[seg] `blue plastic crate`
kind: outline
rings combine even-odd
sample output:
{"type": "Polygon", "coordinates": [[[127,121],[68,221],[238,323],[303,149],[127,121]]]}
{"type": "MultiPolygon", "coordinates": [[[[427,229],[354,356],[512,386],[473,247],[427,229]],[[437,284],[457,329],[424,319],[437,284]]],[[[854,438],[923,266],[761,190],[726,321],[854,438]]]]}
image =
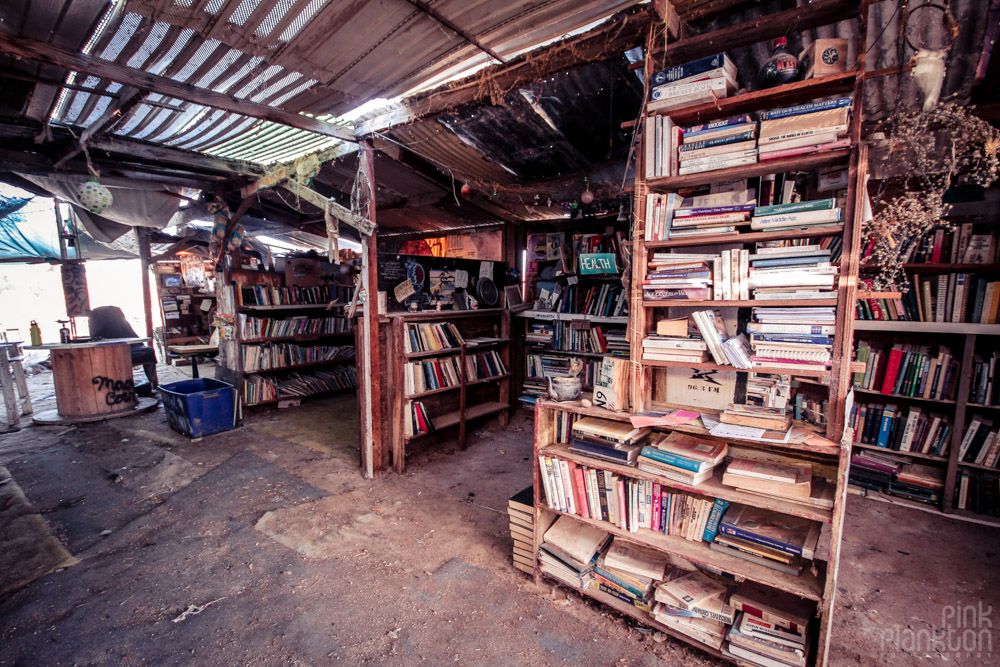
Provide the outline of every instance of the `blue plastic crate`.
{"type": "Polygon", "coordinates": [[[235,425],[235,403],[237,395],[234,386],[212,378],[199,378],[161,385],[160,391],[170,427],[183,434],[195,438],[232,429],[235,425]]]}

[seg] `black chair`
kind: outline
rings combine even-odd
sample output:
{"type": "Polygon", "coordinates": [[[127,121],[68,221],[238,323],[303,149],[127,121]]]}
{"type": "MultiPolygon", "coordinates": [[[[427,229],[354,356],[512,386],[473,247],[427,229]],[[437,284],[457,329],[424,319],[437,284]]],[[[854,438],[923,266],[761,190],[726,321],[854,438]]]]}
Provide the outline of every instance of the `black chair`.
{"type": "MultiPolygon", "coordinates": [[[[122,338],[134,338],[139,337],[126,319],[121,309],[115,306],[103,306],[91,310],[89,315],[90,337],[107,339],[122,338]]],[[[157,386],[156,363],[156,355],[154,349],[141,343],[131,344],[131,354],[133,366],[142,365],[145,374],[153,388],[157,386]]]]}

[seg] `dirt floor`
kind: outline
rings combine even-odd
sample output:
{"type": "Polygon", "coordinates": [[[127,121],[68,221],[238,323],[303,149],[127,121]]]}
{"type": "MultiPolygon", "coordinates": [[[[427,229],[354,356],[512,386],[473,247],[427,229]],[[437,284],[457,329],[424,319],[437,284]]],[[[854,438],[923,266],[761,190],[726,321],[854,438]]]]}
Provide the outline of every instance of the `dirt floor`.
{"type": "MultiPolygon", "coordinates": [[[[41,550],[33,556],[53,563],[70,554],[79,560],[0,598],[0,665],[319,665],[334,664],[633,665],[716,665],[715,659],[552,586],[537,586],[510,565],[511,541],[505,509],[508,497],[531,482],[531,415],[520,410],[504,432],[488,425],[475,432],[465,452],[441,442],[411,456],[407,473],[364,481],[358,470],[356,399],[343,395],[290,409],[250,413],[238,429],[194,442],[168,429],[163,411],[77,427],[27,427],[0,437],[1,489],[15,483],[69,554],[41,550]]],[[[997,665],[1000,645],[991,608],[1000,608],[1000,530],[851,496],[848,507],[831,661],[832,665],[997,665]]],[[[30,378],[36,409],[55,407],[49,374],[30,378]]],[[[165,368],[163,382],[182,378],[187,369],[165,368]]],[[[0,570],[0,587],[15,574],[0,570]]]]}

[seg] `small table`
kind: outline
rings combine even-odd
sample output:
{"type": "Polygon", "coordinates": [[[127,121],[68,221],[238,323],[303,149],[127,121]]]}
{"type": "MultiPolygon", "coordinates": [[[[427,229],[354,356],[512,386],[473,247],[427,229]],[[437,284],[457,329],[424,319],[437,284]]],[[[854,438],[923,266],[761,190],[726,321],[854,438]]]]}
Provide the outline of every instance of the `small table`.
{"type": "Polygon", "coordinates": [[[32,350],[48,350],[51,354],[51,362],[57,409],[40,413],[32,419],[36,424],[56,424],[95,421],[123,416],[155,407],[156,399],[139,398],[135,391],[131,350],[131,344],[150,342],[150,338],[136,337],[47,344],[25,347],[32,350]]]}
{"type": "Polygon", "coordinates": [[[192,378],[199,378],[198,361],[199,358],[208,358],[216,356],[219,350],[219,345],[214,345],[204,344],[202,345],[171,345],[167,347],[168,354],[185,357],[187,357],[191,360],[192,368],[192,378]]]}

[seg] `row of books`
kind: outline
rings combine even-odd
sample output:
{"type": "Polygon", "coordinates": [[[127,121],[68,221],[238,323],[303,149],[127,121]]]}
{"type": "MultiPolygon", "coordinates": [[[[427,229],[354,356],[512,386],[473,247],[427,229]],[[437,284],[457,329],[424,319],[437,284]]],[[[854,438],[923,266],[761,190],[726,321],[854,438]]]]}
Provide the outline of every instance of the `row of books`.
{"type": "Polygon", "coordinates": [[[557,312],[564,313],[574,313],[584,315],[600,317],[620,317],[629,315],[629,295],[622,287],[607,283],[587,288],[579,285],[567,287],[562,290],[556,308],[557,312]]]}
{"type": "Polygon", "coordinates": [[[727,651],[754,664],[804,667],[806,659],[809,620],[815,611],[812,603],[750,581],[736,583],[711,570],[700,568],[688,560],[673,556],[611,536],[598,528],[560,517],[544,533],[538,553],[539,568],[543,573],[577,589],[596,589],[595,596],[605,595],[630,604],[639,616],[647,614],[656,622],[720,651],[728,638],[727,651]]]}
{"type": "MultiPolygon", "coordinates": [[[[957,225],[935,228],[922,236],[902,238],[898,254],[902,264],[937,264],[941,263],[962,264],[997,264],[998,237],[1000,233],[971,222],[964,222],[957,225]]],[[[875,251],[875,242],[873,238],[864,248],[863,257],[868,257],[875,251]]]]}
{"type": "Polygon", "coordinates": [[[245,341],[264,338],[285,337],[308,335],[318,335],[348,333],[354,330],[350,318],[340,317],[334,317],[316,318],[304,316],[281,318],[260,318],[241,313],[238,315],[241,339],[245,341]]]}
{"type": "Polygon", "coordinates": [[[875,343],[865,340],[858,340],[855,351],[855,361],[865,365],[865,371],[859,370],[853,374],[853,385],[858,388],[883,394],[937,400],[955,400],[959,377],[960,361],[953,357],[948,347],[943,345],[932,346],[900,343],[878,347],[875,343]]]}
{"type": "MultiPolygon", "coordinates": [[[[718,364],[731,365],[741,368],[751,368],[750,350],[745,335],[729,336],[720,311],[696,311],[690,314],[690,324],[685,321],[689,318],[676,318],[669,323],[675,328],[674,335],[647,334],[642,341],[643,361],[669,361],[691,363],[703,363],[708,361],[710,357],[718,364]]],[[[668,327],[662,327],[658,326],[658,331],[669,331],[668,327]]]]}
{"type": "Polygon", "coordinates": [[[903,408],[893,404],[875,404],[857,403],[852,409],[848,424],[852,431],[852,442],[904,452],[911,452],[942,457],[947,456],[950,442],[951,418],[947,415],[927,411],[923,408],[915,406],[903,408]]]}
{"type": "Polygon", "coordinates": [[[878,451],[862,450],[852,455],[849,482],[854,486],[932,505],[940,505],[941,497],[944,487],[944,469],[936,466],[914,463],[910,457],[893,457],[878,451]]]}
{"type": "Polygon", "coordinates": [[[834,298],[839,267],[830,261],[830,250],[820,248],[818,244],[785,248],[762,248],[752,254],[746,249],[723,250],[720,254],[654,253],[648,261],[647,273],[643,283],[643,300],[697,299],[702,300],[746,300],[750,299],[771,301],[834,298]]]}
{"type": "Polygon", "coordinates": [[[991,467],[997,467],[1000,462],[1000,438],[998,434],[1000,430],[1000,424],[995,424],[993,420],[976,415],[971,418],[959,447],[959,458],[962,462],[991,467]]]}
{"type": "Polygon", "coordinates": [[[356,371],[353,365],[343,365],[307,373],[292,373],[285,377],[279,377],[251,374],[244,376],[243,386],[245,404],[252,405],[274,401],[281,398],[302,397],[346,389],[355,388],[357,384],[356,371]]]}
{"type": "Polygon", "coordinates": [[[316,345],[299,345],[292,343],[268,343],[247,345],[241,347],[243,367],[243,372],[251,372],[277,369],[304,364],[332,361],[343,361],[353,359],[355,355],[355,349],[353,345],[336,346],[316,345]]]}
{"type": "Polygon", "coordinates": [[[994,473],[976,470],[961,470],[957,474],[954,506],[962,510],[966,510],[978,514],[995,517],[1000,516],[1000,478],[994,473]]]}
{"type": "Polygon", "coordinates": [[[426,407],[422,401],[413,400],[406,402],[407,408],[407,414],[404,420],[404,436],[410,437],[432,432],[436,430],[426,407]]]}
{"type": "MultiPolygon", "coordinates": [[[[836,198],[832,198],[767,205],[763,205],[752,199],[746,202],[708,206],[694,206],[694,199],[686,199],[675,193],[661,194],[647,194],[645,218],[645,241],[658,241],[703,235],[737,234],[742,227],[755,231],[770,231],[800,229],[813,227],[842,225],[842,210],[836,198]]],[[[733,199],[726,193],[722,193],[727,196],[716,198],[722,202],[733,199]]]]}
{"type": "Polygon", "coordinates": [[[912,275],[900,290],[902,294],[900,299],[859,299],[856,308],[856,319],[867,320],[890,320],[936,322],[960,322],[986,324],[1000,324],[1000,281],[978,278],[974,273],[942,273],[934,276],[912,275]]]}
{"type": "Polygon", "coordinates": [[[507,372],[498,351],[492,350],[487,352],[466,355],[464,374],[460,358],[455,356],[422,361],[409,361],[404,367],[404,386],[407,396],[437,389],[461,385],[463,374],[466,382],[471,382],[499,376],[507,372]]]}
{"type": "Polygon", "coordinates": [[[583,254],[600,253],[614,253],[618,267],[624,266],[628,242],[627,231],[618,230],[613,233],[604,234],[590,233],[571,234],[568,241],[566,232],[552,232],[532,233],[527,235],[527,276],[537,276],[543,273],[543,268],[550,267],[555,269],[554,274],[570,275],[578,273],[579,256],[583,254]]]}
{"type": "Polygon", "coordinates": [[[615,327],[595,326],[585,329],[576,329],[571,322],[550,321],[552,322],[534,322],[526,334],[525,343],[530,345],[566,351],[609,354],[626,357],[629,355],[629,344],[625,328],[615,327]]]}
{"type": "Polygon", "coordinates": [[[996,377],[1000,370],[1000,352],[994,351],[987,359],[979,355],[974,355],[972,381],[971,381],[969,397],[970,402],[981,405],[988,405],[995,406],[1000,405],[1000,380],[996,377]]]}
{"type": "Polygon", "coordinates": [[[428,352],[460,348],[466,341],[454,323],[450,322],[442,322],[440,323],[406,323],[406,334],[403,338],[405,352],[410,353],[428,352]]]}
{"type": "MultiPolygon", "coordinates": [[[[851,97],[835,99],[760,112],[757,119],[745,114],[704,124],[686,127],[679,126],[669,117],[657,114],[648,115],[645,126],[646,178],[667,177],[699,173],[849,147],[850,141],[846,136],[849,128],[851,97]]],[[[718,77],[709,81],[686,84],[675,82],[660,91],[662,97],[650,106],[677,104],[681,98],[670,94],[694,88],[724,84],[724,77],[718,77]]]]}
{"type": "Polygon", "coordinates": [[[242,286],[236,291],[240,306],[309,305],[315,305],[333,303],[345,304],[351,301],[353,293],[353,287],[334,285],[327,285],[308,287],[299,286],[289,287],[277,287],[264,285],[242,286]]]}

